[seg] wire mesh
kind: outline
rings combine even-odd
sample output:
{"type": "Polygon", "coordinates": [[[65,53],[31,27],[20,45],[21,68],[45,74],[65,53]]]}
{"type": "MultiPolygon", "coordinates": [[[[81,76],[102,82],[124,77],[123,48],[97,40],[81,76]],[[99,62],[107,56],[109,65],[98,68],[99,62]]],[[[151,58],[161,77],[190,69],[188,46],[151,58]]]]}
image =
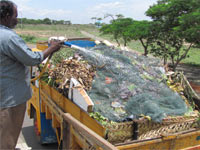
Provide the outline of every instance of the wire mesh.
{"type": "Polygon", "coordinates": [[[116,49],[111,48],[104,45],[100,45],[86,50],[82,50],[78,52],[81,55],[91,64],[97,66],[97,72],[92,84],[92,87],[88,94],[95,104],[94,107],[94,111],[101,113],[105,117],[112,121],[120,122],[124,121],[131,120],[138,118],[142,115],[146,116],[150,116],[153,121],[160,122],[167,116],[171,116],[182,115],[187,112],[188,108],[184,101],[179,94],[171,90],[166,84],[166,80],[164,70],[160,64],[160,60],[155,58],[147,57],[139,55],[136,53],[128,51],[123,51],[116,49]]]}

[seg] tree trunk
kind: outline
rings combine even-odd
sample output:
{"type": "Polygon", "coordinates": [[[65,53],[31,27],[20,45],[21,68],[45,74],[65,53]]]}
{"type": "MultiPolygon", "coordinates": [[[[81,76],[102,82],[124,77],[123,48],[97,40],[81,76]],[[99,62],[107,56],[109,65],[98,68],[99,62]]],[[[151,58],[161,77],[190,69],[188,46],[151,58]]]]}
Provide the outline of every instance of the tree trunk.
{"type": "Polygon", "coordinates": [[[173,66],[174,72],[176,69],[176,68],[181,61],[182,60],[186,57],[192,45],[191,43],[185,52],[180,58],[176,60],[176,64],[175,62],[173,66]]]}
{"type": "Polygon", "coordinates": [[[118,45],[119,48],[120,44],[120,43],[116,37],[115,39],[118,45]]]}
{"type": "Polygon", "coordinates": [[[127,45],[127,41],[128,40],[124,39],[124,44],[125,48],[127,45]]]}
{"type": "Polygon", "coordinates": [[[144,48],[144,56],[147,56],[148,54],[148,49],[147,51],[148,45],[149,44],[145,45],[142,39],[139,39],[142,44],[144,48]]]}

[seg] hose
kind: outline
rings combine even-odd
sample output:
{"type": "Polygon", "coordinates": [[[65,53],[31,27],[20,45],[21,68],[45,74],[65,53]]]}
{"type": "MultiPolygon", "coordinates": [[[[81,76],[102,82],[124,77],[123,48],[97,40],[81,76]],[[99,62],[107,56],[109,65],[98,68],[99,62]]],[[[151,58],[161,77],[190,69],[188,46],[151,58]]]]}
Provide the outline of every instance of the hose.
{"type": "MultiPolygon", "coordinates": [[[[52,56],[52,53],[48,58],[48,59],[43,68],[39,75],[39,76],[36,77],[30,80],[30,82],[32,82],[39,79],[44,73],[47,67],[47,65],[48,65],[50,60],[52,56]]],[[[72,46],[71,43],[67,42],[64,42],[64,45],[71,47],[72,46]]]]}
{"type": "Polygon", "coordinates": [[[47,67],[47,65],[48,65],[50,60],[52,56],[52,53],[48,58],[48,59],[43,68],[39,75],[39,76],[36,77],[30,80],[32,82],[39,79],[44,73],[47,67]]]}
{"type": "MultiPolygon", "coordinates": [[[[39,76],[36,77],[30,80],[32,82],[39,79],[44,73],[47,67],[47,65],[48,65],[50,60],[52,56],[52,53],[48,58],[47,62],[45,63],[44,67],[40,73],[39,76]]],[[[71,48],[82,50],[84,50],[84,48],[74,45],[69,42],[66,41],[62,44],[71,48]]]]}

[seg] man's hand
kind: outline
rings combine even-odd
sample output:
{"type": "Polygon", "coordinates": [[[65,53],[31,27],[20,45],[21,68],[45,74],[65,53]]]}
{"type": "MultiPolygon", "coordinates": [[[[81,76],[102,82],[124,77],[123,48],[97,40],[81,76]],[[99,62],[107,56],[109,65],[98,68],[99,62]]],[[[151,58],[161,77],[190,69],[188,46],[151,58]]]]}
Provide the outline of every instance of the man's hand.
{"type": "Polygon", "coordinates": [[[63,45],[64,42],[62,41],[51,41],[50,43],[50,47],[49,48],[53,49],[53,52],[55,52],[59,50],[63,45]]]}
{"type": "Polygon", "coordinates": [[[45,50],[43,51],[44,59],[50,55],[51,54],[52,54],[57,51],[60,50],[60,49],[63,45],[63,41],[51,41],[50,43],[50,47],[49,47],[45,50]]]}

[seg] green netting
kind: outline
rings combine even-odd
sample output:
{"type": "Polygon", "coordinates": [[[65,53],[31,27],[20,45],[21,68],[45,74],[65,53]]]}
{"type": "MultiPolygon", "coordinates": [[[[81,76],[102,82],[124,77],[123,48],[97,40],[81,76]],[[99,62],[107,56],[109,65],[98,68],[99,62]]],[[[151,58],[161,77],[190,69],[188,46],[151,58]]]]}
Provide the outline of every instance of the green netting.
{"type": "Polygon", "coordinates": [[[93,48],[86,50],[82,50],[78,52],[91,64],[97,66],[97,71],[96,75],[92,84],[92,89],[88,93],[91,98],[94,102],[94,111],[99,113],[106,117],[110,120],[119,122],[124,121],[131,119],[135,119],[142,115],[149,116],[151,117],[153,121],[159,122],[167,116],[182,115],[187,111],[187,106],[182,98],[176,93],[169,89],[165,83],[165,79],[164,70],[160,65],[160,61],[158,59],[141,56],[137,54],[132,52],[124,51],[119,50],[110,48],[104,45],[100,45],[93,48]]]}

